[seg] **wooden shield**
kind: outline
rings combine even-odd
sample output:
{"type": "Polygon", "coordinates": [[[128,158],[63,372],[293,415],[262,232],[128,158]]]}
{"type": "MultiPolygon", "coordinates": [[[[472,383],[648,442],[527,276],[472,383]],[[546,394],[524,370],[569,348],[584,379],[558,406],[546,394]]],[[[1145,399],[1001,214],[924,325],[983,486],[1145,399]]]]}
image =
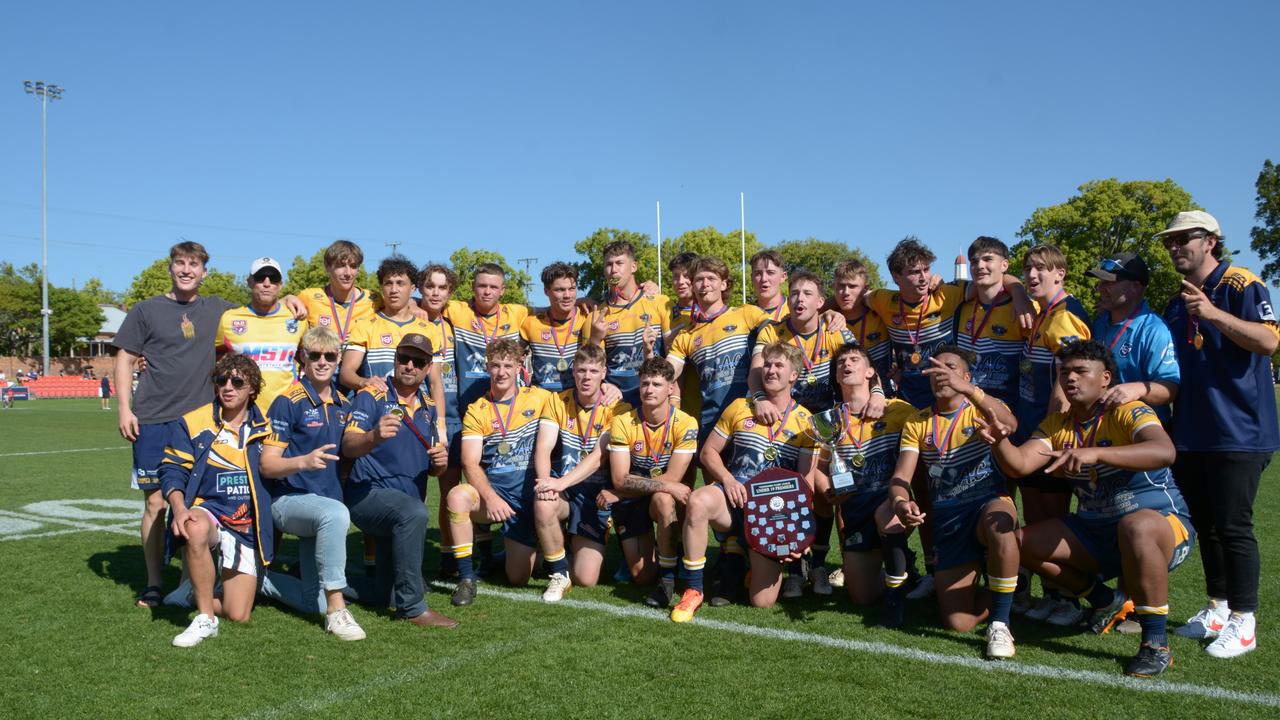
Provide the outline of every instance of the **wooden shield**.
{"type": "Polygon", "coordinates": [[[812,494],[802,476],[796,472],[774,467],[762,471],[745,484],[748,496],[744,509],[744,533],[747,544],[752,550],[771,558],[782,559],[793,553],[802,553],[814,543],[816,528],[812,505],[812,494]]]}

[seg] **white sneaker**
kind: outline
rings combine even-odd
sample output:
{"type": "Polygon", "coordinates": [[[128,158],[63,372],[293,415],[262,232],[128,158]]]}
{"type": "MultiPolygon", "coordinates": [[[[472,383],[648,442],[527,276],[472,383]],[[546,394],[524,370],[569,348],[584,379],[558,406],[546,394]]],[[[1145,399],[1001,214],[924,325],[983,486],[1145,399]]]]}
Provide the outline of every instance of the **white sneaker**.
{"type": "Polygon", "coordinates": [[[1082,607],[1076,602],[1066,599],[1061,599],[1055,603],[1055,607],[1049,616],[1045,620],[1048,624],[1060,627],[1072,627],[1082,622],[1086,616],[1082,607]]]}
{"type": "Polygon", "coordinates": [[[842,568],[837,568],[828,573],[828,581],[832,588],[837,588],[844,587],[845,581],[844,573],[842,568]]]}
{"type": "Polygon", "coordinates": [[[812,585],[815,594],[825,596],[830,596],[833,592],[833,586],[830,580],[830,573],[826,567],[819,566],[814,568],[811,573],[812,585]]]}
{"type": "Polygon", "coordinates": [[[1013,637],[1007,625],[1002,622],[994,621],[989,624],[986,635],[987,641],[986,653],[989,658],[998,659],[1012,658],[1016,651],[1013,637]]]}
{"type": "Polygon", "coordinates": [[[1039,621],[1045,621],[1053,612],[1057,606],[1057,601],[1053,598],[1049,596],[1044,596],[1029,610],[1024,614],[1027,618],[1039,621]]]}
{"type": "Polygon", "coordinates": [[[1231,613],[1226,624],[1216,639],[1206,647],[1206,652],[1216,658],[1230,658],[1240,656],[1256,649],[1256,621],[1252,612],[1245,615],[1231,613]]]}
{"type": "Polygon", "coordinates": [[[905,597],[909,600],[919,600],[927,598],[935,594],[935,581],[932,574],[925,574],[917,584],[905,597]]]}
{"type": "Polygon", "coordinates": [[[218,633],[218,618],[199,613],[193,620],[186,630],[174,637],[172,644],[178,647],[193,647],[207,638],[216,637],[218,633]]]}
{"type": "Polygon", "coordinates": [[[563,599],[564,595],[572,589],[572,585],[569,575],[562,573],[555,573],[550,576],[548,585],[541,598],[546,602],[551,603],[558,602],[563,599]]]}
{"type": "Polygon", "coordinates": [[[162,601],[165,606],[179,607],[189,609],[194,608],[193,593],[193,588],[189,578],[184,577],[181,581],[178,587],[165,596],[162,601]]]}
{"type": "Polygon", "coordinates": [[[1183,637],[1193,639],[1215,639],[1227,624],[1230,614],[1227,602],[1211,600],[1182,626],[1175,629],[1173,634],[1183,637]]]}
{"type": "Polygon", "coordinates": [[[366,638],[366,634],[347,608],[342,609],[326,615],[326,632],[333,634],[338,638],[345,641],[358,641],[366,638]]]}
{"type": "Polygon", "coordinates": [[[798,598],[802,596],[803,592],[803,576],[799,575],[789,575],[784,578],[781,591],[781,597],[786,598],[798,598]]]}

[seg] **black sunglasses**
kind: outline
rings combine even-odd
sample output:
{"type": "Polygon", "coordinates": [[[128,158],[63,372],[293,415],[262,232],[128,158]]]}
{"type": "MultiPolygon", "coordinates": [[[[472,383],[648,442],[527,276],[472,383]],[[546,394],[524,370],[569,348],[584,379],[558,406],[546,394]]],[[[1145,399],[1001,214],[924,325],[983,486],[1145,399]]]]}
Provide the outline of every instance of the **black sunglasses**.
{"type": "Polygon", "coordinates": [[[1180,246],[1184,246],[1193,240],[1207,238],[1209,234],[1201,231],[1193,231],[1184,233],[1171,234],[1164,237],[1166,245],[1170,243],[1174,243],[1180,246]]]}
{"type": "Polygon", "coordinates": [[[323,352],[319,351],[307,351],[306,354],[307,359],[311,362],[318,362],[322,357],[327,361],[331,363],[336,363],[338,359],[338,353],[333,351],[327,351],[323,352]]]}
{"type": "Polygon", "coordinates": [[[417,367],[425,367],[430,364],[430,358],[417,356],[403,353],[397,353],[396,358],[396,363],[417,367]]]}
{"type": "Polygon", "coordinates": [[[253,275],[252,279],[255,283],[259,283],[265,280],[269,280],[274,284],[280,284],[282,281],[282,277],[279,273],[272,271],[260,271],[253,275]]]}
{"type": "Polygon", "coordinates": [[[218,375],[213,378],[214,387],[223,387],[229,381],[235,389],[241,389],[245,386],[246,382],[244,378],[239,376],[225,375],[218,375]]]}

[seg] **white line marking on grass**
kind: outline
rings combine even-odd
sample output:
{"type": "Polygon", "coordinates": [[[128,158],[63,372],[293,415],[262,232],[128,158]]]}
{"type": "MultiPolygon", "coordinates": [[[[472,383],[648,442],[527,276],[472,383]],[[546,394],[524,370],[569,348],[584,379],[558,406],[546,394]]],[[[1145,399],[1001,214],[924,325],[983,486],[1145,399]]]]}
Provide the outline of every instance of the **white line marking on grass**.
{"type": "MultiPolygon", "coordinates": [[[[601,618],[580,618],[576,621],[565,625],[546,626],[525,637],[493,642],[477,648],[462,645],[452,654],[436,657],[429,661],[418,665],[375,677],[365,682],[341,687],[323,694],[303,697],[287,703],[254,711],[242,717],[248,719],[287,717],[299,717],[318,713],[335,704],[369,700],[373,692],[420,681],[444,670],[456,670],[459,666],[503,655],[516,649],[561,635],[566,630],[573,630],[599,622],[601,618]]],[[[436,632],[458,632],[445,630],[436,632]]]]}
{"type": "Polygon", "coordinates": [[[0,453],[0,457],[12,457],[31,456],[55,454],[106,451],[131,449],[130,445],[99,448],[91,448],[69,449],[41,451],[22,452],[12,453],[0,453]]]}
{"type": "MultiPolygon", "coordinates": [[[[124,530],[122,525],[118,524],[98,525],[59,518],[21,513],[5,510],[0,510],[0,517],[6,517],[37,522],[45,524],[69,526],[72,530],[67,531],[102,531],[129,534],[133,534],[132,530],[124,530]]],[[[18,539],[18,535],[1,539],[18,539]]]]}
{"type": "MultiPolygon", "coordinates": [[[[1159,694],[1186,695],[1280,708],[1280,694],[1231,690],[1225,688],[1159,680],[1143,680],[1122,675],[1008,661],[989,661],[968,656],[953,655],[891,645],[886,643],[856,640],[696,617],[691,623],[696,626],[779,641],[804,643],[874,655],[884,655],[938,665],[948,665],[989,672],[998,672],[1056,680],[1071,680],[1091,684],[1159,694]]],[[[556,604],[566,607],[604,612],[615,616],[642,618],[670,623],[669,613],[646,608],[614,605],[595,601],[563,600],[556,604]]],[[[481,587],[481,594],[520,602],[543,603],[538,593],[524,593],[481,587]]],[[[457,587],[449,583],[433,582],[434,587],[445,589],[457,587]]]]}

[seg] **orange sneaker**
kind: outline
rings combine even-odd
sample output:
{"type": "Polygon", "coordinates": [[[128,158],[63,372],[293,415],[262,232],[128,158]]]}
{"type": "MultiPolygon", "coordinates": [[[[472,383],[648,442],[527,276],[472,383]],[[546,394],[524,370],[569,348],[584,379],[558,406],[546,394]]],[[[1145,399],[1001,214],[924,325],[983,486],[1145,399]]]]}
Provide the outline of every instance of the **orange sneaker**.
{"type": "Polygon", "coordinates": [[[671,620],[677,623],[684,623],[692,620],[697,610],[701,606],[704,597],[704,593],[693,589],[686,589],[683,594],[680,601],[671,612],[671,620]]]}

